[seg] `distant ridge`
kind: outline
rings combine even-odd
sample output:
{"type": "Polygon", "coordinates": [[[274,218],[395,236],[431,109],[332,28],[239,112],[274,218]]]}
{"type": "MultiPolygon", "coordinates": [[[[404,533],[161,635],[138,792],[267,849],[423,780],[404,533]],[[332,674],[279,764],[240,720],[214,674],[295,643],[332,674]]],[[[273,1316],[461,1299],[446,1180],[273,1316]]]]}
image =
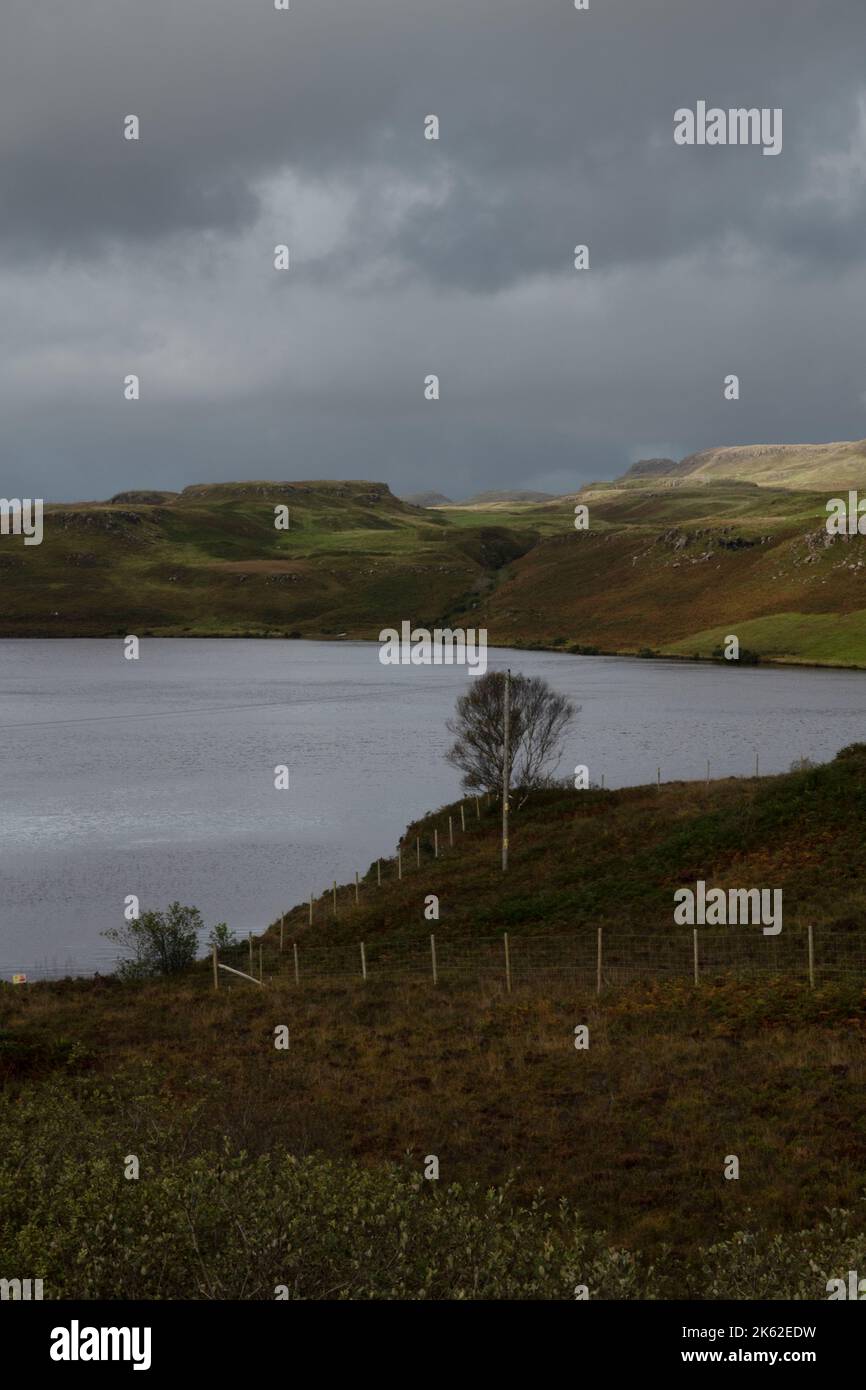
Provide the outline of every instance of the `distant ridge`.
{"type": "Polygon", "coordinates": [[[676,472],[679,466],[676,460],[668,458],[651,458],[636,461],[622,478],[627,479],[665,475],[669,475],[676,472]]]}
{"type": "Polygon", "coordinates": [[[400,500],[411,505],[422,507],[430,507],[442,505],[447,505],[451,503],[451,499],[438,492],[424,492],[413,494],[400,496],[400,500]]]}
{"type": "Polygon", "coordinates": [[[513,490],[514,491],[496,492],[475,492],[474,496],[456,504],[461,507],[480,507],[489,502],[553,502],[560,493],[552,492],[524,492],[513,490]]]}
{"type": "Polygon", "coordinates": [[[752,483],[760,486],[805,491],[866,487],[866,440],[810,444],[765,444],[712,448],[697,452],[679,461],[661,459],[639,460],[616,482],[624,483],[650,477],[678,479],[688,478],[689,482],[700,484],[726,480],[752,483]]]}

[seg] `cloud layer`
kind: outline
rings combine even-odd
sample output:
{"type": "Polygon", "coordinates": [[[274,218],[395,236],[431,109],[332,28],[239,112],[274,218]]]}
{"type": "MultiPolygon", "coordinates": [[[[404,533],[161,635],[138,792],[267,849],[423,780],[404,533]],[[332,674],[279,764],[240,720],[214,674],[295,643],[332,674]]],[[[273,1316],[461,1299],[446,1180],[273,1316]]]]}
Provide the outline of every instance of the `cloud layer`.
{"type": "Polygon", "coordinates": [[[592,0],[587,13],[555,0],[293,0],[286,14],[266,0],[42,0],[7,0],[0,65],[0,404],[5,425],[3,492],[65,499],[239,477],[371,476],[406,492],[434,487],[452,495],[507,485],[565,490],[621,470],[646,447],[681,454],[718,444],[866,436],[864,329],[866,174],[866,13],[861,0],[663,0],[592,0]],[[720,106],[782,107],[785,145],[775,160],[752,148],[683,148],[673,145],[673,111],[701,100],[720,106]],[[729,371],[741,376],[741,401],[724,402],[721,382],[729,371]],[[123,401],[123,377],[141,376],[141,401],[123,401]],[[291,246],[292,270],[273,270],[275,244],[291,246]],[[574,244],[590,245],[590,270],[573,270],[574,244]],[[441,376],[441,401],[424,401],[423,378],[441,376]],[[121,138],[126,114],[140,116],[140,142],[121,138]],[[423,140],[426,115],[440,117],[440,141],[423,140]]]}

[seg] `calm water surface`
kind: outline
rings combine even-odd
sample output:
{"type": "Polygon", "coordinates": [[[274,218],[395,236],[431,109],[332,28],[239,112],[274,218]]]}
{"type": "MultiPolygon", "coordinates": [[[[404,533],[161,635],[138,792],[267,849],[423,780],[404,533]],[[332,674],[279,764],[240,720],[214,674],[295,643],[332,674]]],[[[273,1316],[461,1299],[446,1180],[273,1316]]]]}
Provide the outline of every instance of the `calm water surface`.
{"type": "MultiPolygon", "coordinates": [[[[99,933],[119,920],[126,894],[137,894],[144,909],[178,900],[199,906],[208,925],[225,919],[236,932],[257,931],[287,907],[391,853],[407,821],[460,795],[458,774],[443,759],[450,742],[444,723],[469,679],[461,668],[382,667],[376,644],[290,641],[146,640],[138,663],[124,660],[120,640],[0,641],[1,798],[0,803],[0,967],[2,973],[41,966],[107,967],[113,953],[99,933]],[[290,767],[290,790],[273,789],[273,768],[283,762],[290,767]]],[[[660,763],[664,779],[704,777],[708,757],[714,775],[751,773],[759,750],[762,772],[787,770],[794,758],[828,759],[847,743],[866,739],[866,673],[781,669],[735,669],[670,662],[499,651],[489,653],[489,666],[542,675],[581,706],[559,771],[586,763],[593,778],[614,787],[653,780],[660,763]]]]}

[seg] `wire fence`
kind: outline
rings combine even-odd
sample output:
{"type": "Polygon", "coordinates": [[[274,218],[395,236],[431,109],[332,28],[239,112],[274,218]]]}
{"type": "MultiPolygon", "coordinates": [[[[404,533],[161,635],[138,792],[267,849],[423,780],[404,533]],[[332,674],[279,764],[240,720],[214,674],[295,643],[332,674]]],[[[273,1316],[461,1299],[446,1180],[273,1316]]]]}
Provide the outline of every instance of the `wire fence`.
{"type": "Polygon", "coordinates": [[[572,982],[576,987],[604,990],[633,983],[682,979],[698,983],[724,977],[785,977],[816,986],[836,980],[866,980],[866,929],[796,928],[765,937],[759,928],[740,927],[716,930],[698,929],[649,933],[623,932],[609,928],[548,936],[503,934],[492,937],[457,938],[436,934],[409,939],[309,944],[304,937],[286,940],[282,951],[248,942],[218,952],[218,962],[244,972],[256,981],[287,980],[301,987],[323,981],[373,980],[440,983],[461,980],[500,981],[506,989],[547,979],[572,982]]]}
{"type": "MultiPolygon", "coordinates": [[[[866,929],[838,927],[788,927],[776,936],[764,936],[759,927],[639,932],[606,928],[565,934],[462,937],[434,934],[396,940],[382,939],[314,943],[306,937],[284,938],[282,951],[273,937],[246,940],[218,950],[216,963],[257,982],[284,981],[303,987],[325,982],[370,980],[441,983],[475,980],[502,984],[506,990],[546,979],[601,991],[638,982],[689,980],[696,983],[727,977],[786,977],[815,986],[840,980],[866,982],[866,929]]],[[[83,957],[53,956],[27,967],[0,967],[0,980],[20,984],[113,974],[118,964],[117,952],[101,951],[83,957]]]]}

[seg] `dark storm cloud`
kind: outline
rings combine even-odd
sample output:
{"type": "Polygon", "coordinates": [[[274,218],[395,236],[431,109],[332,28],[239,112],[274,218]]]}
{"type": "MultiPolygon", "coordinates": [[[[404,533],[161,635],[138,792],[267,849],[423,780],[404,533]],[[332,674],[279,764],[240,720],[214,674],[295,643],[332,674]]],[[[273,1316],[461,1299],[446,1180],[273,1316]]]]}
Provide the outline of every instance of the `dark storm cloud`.
{"type": "Polygon", "coordinates": [[[566,0],[434,0],[296,0],[289,15],[275,14],[265,0],[87,0],[77,5],[21,2],[5,22],[0,62],[2,237],[21,253],[49,247],[94,252],[109,238],[150,239],[181,230],[234,232],[257,216],[256,181],[283,168],[319,179],[339,178],[363,197],[373,165],[380,195],[387,191],[388,169],[422,179],[451,171],[451,193],[433,215],[425,208],[406,218],[393,249],[431,279],[488,289],[536,270],[557,270],[573,231],[596,243],[603,263],[675,255],[734,226],[743,235],[778,236],[781,251],[816,247],[831,219],[834,257],[861,254],[864,189],[832,220],[824,199],[798,200],[816,156],[845,150],[856,122],[866,21],[862,0],[731,0],[644,5],[635,0],[598,0],[587,14],[574,13],[566,0]],[[784,106],[784,157],[772,164],[750,150],[677,150],[670,139],[673,110],[700,97],[721,105],[784,106]],[[138,113],[144,126],[138,146],[121,140],[122,117],[138,113]],[[432,111],[443,121],[438,145],[421,140],[421,120],[432,111]]]}
{"type": "Polygon", "coordinates": [[[625,468],[639,440],[667,440],[683,453],[712,444],[864,435],[863,337],[855,308],[865,282],[866,82],[862,75],[864,0],[593,0],[586,14],[562,0],[297,0],[285,15],[263,0],[6,0],[0,59],[0,397],[7,428],[4,489],[38,469],[45,495],[72,496],[230,476],[369,475],[406,490],[434,486],[460,494],[483,486],[569,486],[625,468]],[[675,147],[673,110],[696,103],[784,108],[784,148],[774,159],[756,149],[675,147]],[[140,368],[144,390],[135,420],[118,400],[117,380],[140,368]],[[292,242],[292,277],[279,282],[268,267],[275,241],[292,242]],[[721,402],[720,374],[738,369],[745,383],[736,412],[721,402]],[[443,397],[431,417],[418,388],[428,370],[443,374],[443,397]],[[574,244],[589,243],[592,269],[584,279],[570,268],[574,244]],[[125,114],[142,118],[140,143],[121,139],[125,114]],[[423,141],[426,114],[441,117],[441,141],[423,141]]]}

